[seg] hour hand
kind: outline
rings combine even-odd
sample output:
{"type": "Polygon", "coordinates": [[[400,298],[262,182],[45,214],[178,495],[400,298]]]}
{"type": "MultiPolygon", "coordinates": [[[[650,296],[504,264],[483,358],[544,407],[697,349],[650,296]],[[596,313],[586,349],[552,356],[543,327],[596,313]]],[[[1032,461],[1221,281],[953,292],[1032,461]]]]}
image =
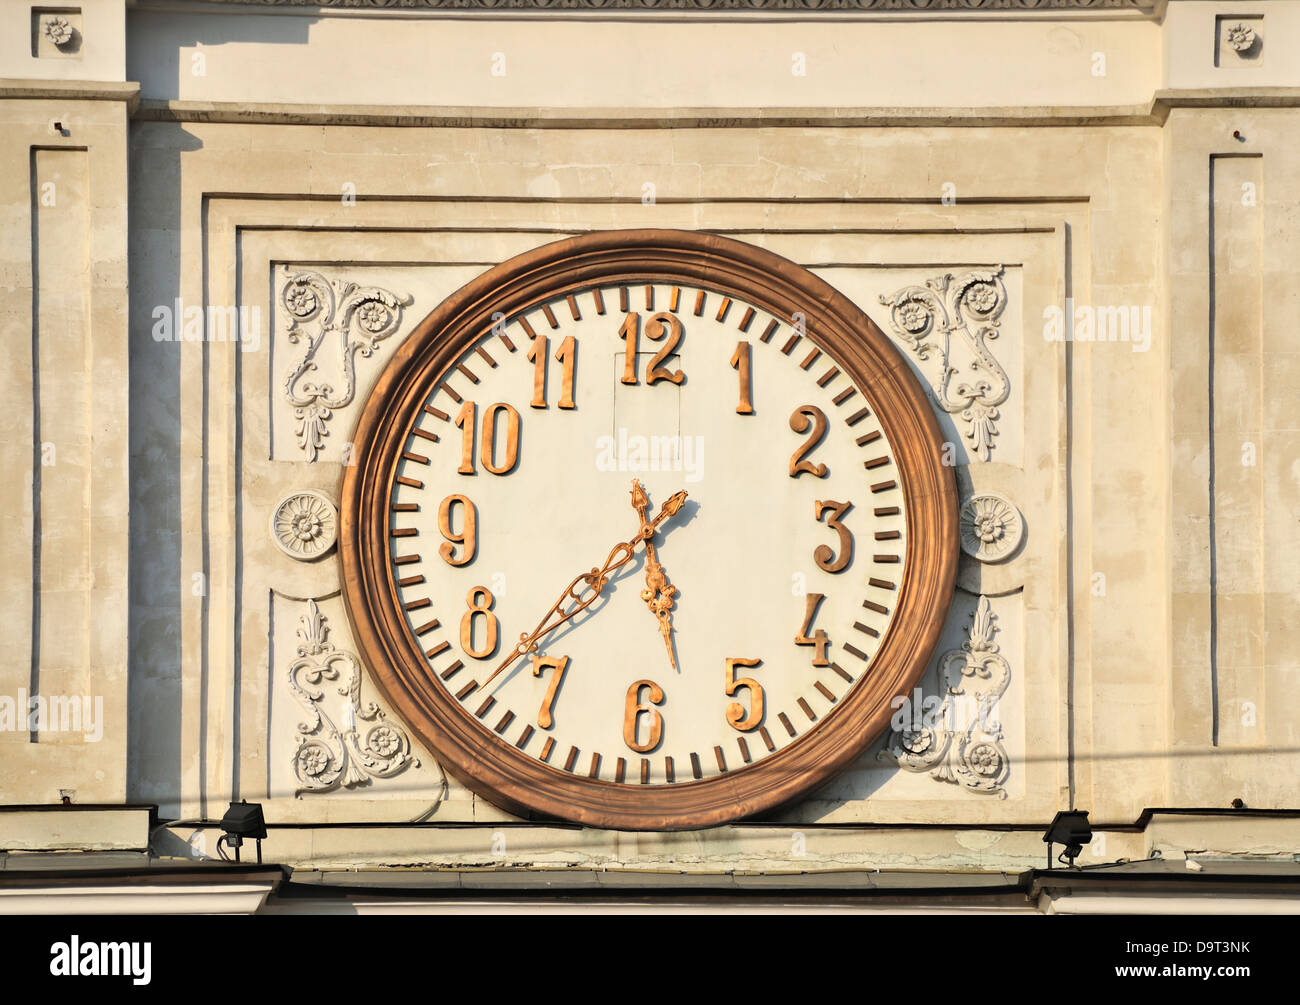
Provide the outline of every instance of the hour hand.
{"type": "Polygon", "coordinates": [[[671,497],[662,508],[659,518],[652,524],[647,515],[649,500],[639,481],[634,480],[631,493],[633,505],[641,519],[641,535],[645,541],[646,559],[646,587],[639,596],[658,620],[661,633],[674,671],[679,671],[672,642],[671,612],[675,604],[677,588],[670,584],[662,565],[659,561],[653,541],[654,528],[660,520],[677,512],[685,501],[686,493],[680,492],[671,497]]]}

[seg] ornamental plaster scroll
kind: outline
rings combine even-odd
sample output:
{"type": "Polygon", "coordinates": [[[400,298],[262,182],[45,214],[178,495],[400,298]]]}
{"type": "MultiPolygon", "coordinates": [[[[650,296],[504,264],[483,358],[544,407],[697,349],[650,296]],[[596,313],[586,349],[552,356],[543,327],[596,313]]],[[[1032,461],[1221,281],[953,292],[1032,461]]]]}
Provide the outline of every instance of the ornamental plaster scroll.
{"type": "Polygon", "coordinates": [[[992,270],[974,270],[955,277],[951,272],[926,281],[924,286],[910,284],[879,300],[890,309],[890,323],[896,336],[922,363],[929,363],[931,385],[941,408],[964,422],[971,449],[982,461],[989,461],[1000,413],[997,408],[1007,400],[1011,387],[1006,373],[988,349],[987,342],[998,337],[1001,316],[1007,304],[1007,293],[1002,278],[1004,269],[1000,266],[992,270]],[[953,352],[953,334],[964,348],[960,360],[953,352]],[[939,365],[936,374],[931,360],[935,355],[939,365]]]}
{"type": "Polygon", "coordinates": [[[1023,11],[1070,10],[1119,10],[1152,12],[1158,0],[208,0],[213,3],[233,3],[278,6],[348,7],[373,9],[524,10],[546,11],[571,10],[719,11],[723,10],[794,11],[811,15],[824,11],[906,11],[920,14],[953,10],[1000,10],[1023,11]]]}
{"type": "Polygon", "coordinates": [[[313,600],[307,600],[307,612],[299,618],[297,657],[290,663],[287,674],[289,688],[309,717],[297,725],[297,745],[292,755],[292,768],[300,786],[295,792],[296,797],[306,792],[322,792],[368,784],[375,778],[389,778],[420,762],[411,755],[409,738],[402,726],[389,721],[375,702],[361,702],[361,665],[354,654],[337,648],[328,639],[327,620],[313,600]],[[327,710],[325,681],[338,683],[335,690],[342,697],[340,721],[336,723],[327,710]]]}
{"type": "Polygon", "coordinates": [[[279,297],[290,318],[286,340],[295,345],[305,342],[304,351],[287,374],[284,384],[285,396],[295,413],[298,443],[310,463],[316,461],[328,432],[326,425],[335,410],[351,403],[356,393],[355,359],[371,357],[377,344],[391,336],[401,324],[402,308],[414,302],[410,295],[400,296],[379,287],[361,287],[354,283],[331,279],[315,272],[298,272],[286,278],[279,297]],[[339,369],[343,385],[337,389],[327,380],[313,379],[323,362],[339,369]]]}
{"type": "Polygon", "coordinates": [[[1004,734],[1000,723],[993,718],[997,704],[1010,682],[1010,666],[993,640],[995,616],[986,597],[980,596],[966,639],[959,649],[947,650],[937,663],[943,694],[938,710],[927,716],[915,708],[911,727],[893,731],[878,758],[892,757],[902,769],[915,773],[928,772],[937,781],[960,785],[971,792],[1007,798],[1005,786],[1010,770],[1009,756],[1002,742],[1004,734]]]}

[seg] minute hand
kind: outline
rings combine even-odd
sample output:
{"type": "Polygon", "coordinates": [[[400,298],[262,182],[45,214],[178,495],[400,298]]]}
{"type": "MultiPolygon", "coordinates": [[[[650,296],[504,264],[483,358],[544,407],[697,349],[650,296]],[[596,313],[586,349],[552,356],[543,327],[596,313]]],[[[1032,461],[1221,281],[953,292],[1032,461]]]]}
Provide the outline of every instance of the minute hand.
{"type": "Polygon", "coordinates": [[[664,502],[655,518],[649,522],[630,540],[617,544],[610,552],[603,566],[577,576],[567,585],[557,600],[545,614],[531,633],[521,633],[519,641],[501,664],[484,682],[484,687],[522,656],[537,651],[537,641],[588,608],[600,597],[614,574],[633,559],[636,545],[640,542],[652,538],[659,525],[680,510],[688,494],[682,490],[664,502]]]}

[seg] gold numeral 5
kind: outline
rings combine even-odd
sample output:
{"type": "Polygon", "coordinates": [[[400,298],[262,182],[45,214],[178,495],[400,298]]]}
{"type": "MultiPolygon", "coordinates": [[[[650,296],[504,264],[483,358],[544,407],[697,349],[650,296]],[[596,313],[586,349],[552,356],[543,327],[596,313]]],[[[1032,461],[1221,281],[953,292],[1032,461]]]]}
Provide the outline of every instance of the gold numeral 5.
{"type": "Polygon", "coordinates": [[[729,724],[740,731],[749,731],[755,729],[762,723],[764,716],[764,690],[756,680],[746,677],[736,678],[735,673],[736,666],[755,667],[761,664],[761,659],[729,658],[725,660],[724,683],[724,691],[727,696],[733,696],[742,687],[748,689],[750,696],[750,710],[747,716],[743,706],[738,702],[729,703],[726,710],[726,718],[729,724]]]}
{"type": "Polygon", "coordinates": [[[661,704],[664,700],[664,692],[657,684],[647,679],[641,679],[632,684],[628,690],[625,703],[624,732],[624,739],[630,749],[639,753],[648,753],[658,746],[662,737],[663,721],[662,716],[654,706],[661,704]],[[639,718],[643,715],[647,717],[649,734],[646,743],[639,743],[637,738],[639,718]],[[641,699],[641,689],[648,689],[647,701],[643,703],[641,699]]]}

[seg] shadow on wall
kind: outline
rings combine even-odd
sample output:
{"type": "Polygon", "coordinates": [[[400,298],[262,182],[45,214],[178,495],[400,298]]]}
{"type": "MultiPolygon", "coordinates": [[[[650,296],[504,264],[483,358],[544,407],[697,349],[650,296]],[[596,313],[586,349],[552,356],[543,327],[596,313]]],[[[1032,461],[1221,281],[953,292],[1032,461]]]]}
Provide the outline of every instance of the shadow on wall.
{"type": "MultiPolygon", "coordinates": [[[[187,152],[201,149],[202,143],[178,124],[141,122],[130,125],[129,221],[130,501],[129,673],[128,696],[128,802],[159,803],[163,818],[176,816],[182,780],[182,652],[181,625],[208,602],[193,575],[203,571],[182,566],[180,488],[182,483],[181,342],[155,340],[152,335],[154,305],[171,305],[181,294],[181,158],[187,152]]],[[[194,417],[186,415],[184,425],[194,428],[194,417]]]]}
{"type": "Polygon", "coordinates": [[[218,47],[232,43],[244,43],[304,45],[308,43],[310,30],[319,17],[305,16],[271,16],[259,13],[225,13],[215,18],[211,12],[191,13],[127,9],[127,79],[141,82],[141,98],[147,101],[178,101],[183,89],[189,98],[206,93],[201,78],[219,76],[223,71],[218,47]]]}

